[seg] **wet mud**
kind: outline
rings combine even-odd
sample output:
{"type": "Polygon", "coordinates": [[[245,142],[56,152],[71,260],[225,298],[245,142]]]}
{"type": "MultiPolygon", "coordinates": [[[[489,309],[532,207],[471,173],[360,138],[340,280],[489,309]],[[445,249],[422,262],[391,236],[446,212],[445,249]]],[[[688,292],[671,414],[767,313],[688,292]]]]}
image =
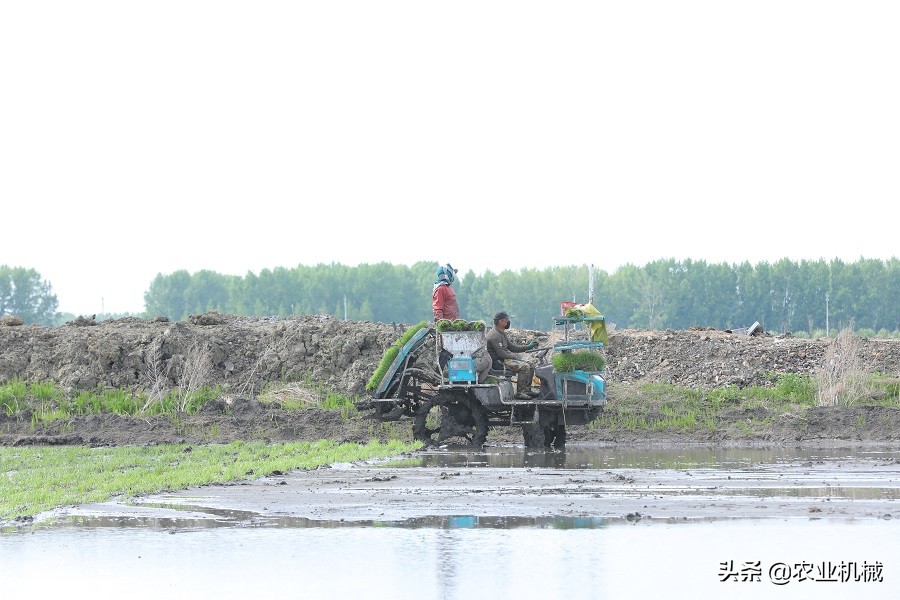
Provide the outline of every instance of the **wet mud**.
{"type": "Polygon", "coordinates": [[[375,524],[412,527],[546,527],[591,527],[599,524],[708,521],[742,519],[794,519],[889,520],[900,518],[900,450],[888,448],[819,450],[796,453],[737,450],[724,457],[712,450],[709,460],[688,457],[679,461],[677,449],[631,449],[641,460],[615,461],[607,467],[587,457],[611,450],[594,447],[572,447],[565,451],[527,452],[520,448],[498,448],[489,453],[454,453],[448,450],[415,453],[395,462],[334,465],[327,468],[278,474],[251,481],[214,485],[132,499],[60,509],[40,517],[50,522],[85,525],[128,524],[177,527],[260,526],[305,527],[365,526],[375,524]]]}

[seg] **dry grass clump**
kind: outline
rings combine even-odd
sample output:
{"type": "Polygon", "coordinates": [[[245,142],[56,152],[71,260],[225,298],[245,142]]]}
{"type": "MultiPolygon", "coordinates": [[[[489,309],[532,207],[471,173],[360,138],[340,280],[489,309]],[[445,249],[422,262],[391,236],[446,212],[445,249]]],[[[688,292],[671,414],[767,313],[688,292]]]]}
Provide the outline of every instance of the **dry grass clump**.
{"type": "Polygon", "coordinates": [[[850,406],[867,397],[870,392],[868,375],[861,365],[858,350],[858,341],[849,328],[844,328],[830,344],[825,359],[825,364],[815,373],[815,379],[817,390],[817,401],[819,406],[835,406],[841,404],[850,406]]]}
{"type": "Polygon", "coordinates": [[[163,363],[160,347],[158,347],[148,356],[146,374],[149,384],[147,392],[147,399],[139,412],[143,413],[147,412],[153,403],[162,403],[169,391],[169,385],[168,383],[171,370],[171,362],[167,367],[163,363]]]}
{"type": "Polygon", "coordinates": [[[180,386],[182,393],[179,409],[184,411],[195,398],[198,392],[209,380],[212,368],[211,358],[209,349],[200,343],[195,343],[189,349],[185,357],[181,372],[180,386]]]}
{"type": "Polygon", "coordinates": [[[208,348],[199,343],[194,343],[183,358],[179,368],[176,360],[171,360],[165,365],[160,348],[156,348],[148,357],[147,362],[146,376],[149,384],[147,391],[147,399],[140,412],[147,412],[153,404],[163,404],[172,391],[170,385],[173,371],[177,371],[179,375],[179,384],[177,388],[177,410],[185,411],[194,403],[201,401],[200,392],[210,378],[212,368],[210,352],[208,348]]]}
{"type": "Polygon", "coordinates": [[[276,403],[284,408],[293,409],[312,407],[318,407],[322,401],[322,394],[317,390],[307,385],[300,383],[288,383],[286,384],[271,385],[260,394],[259,399],[261,403],[276,403]]]}

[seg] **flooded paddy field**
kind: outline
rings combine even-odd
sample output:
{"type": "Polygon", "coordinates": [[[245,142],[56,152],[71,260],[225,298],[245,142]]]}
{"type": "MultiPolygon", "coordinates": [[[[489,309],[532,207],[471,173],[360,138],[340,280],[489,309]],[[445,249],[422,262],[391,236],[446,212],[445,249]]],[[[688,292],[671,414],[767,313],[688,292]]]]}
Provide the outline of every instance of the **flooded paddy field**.
{"type": "Polygon", "coordinates": [[[277,521],[284,525],[356,525],[375,522],[398,523],[457,515],[476,516],[480,522],[493,517],[533,519],[563,517],[585,517],[627,521],[705,520],[827,517],[888,520],[900,517],[900,451],[889,449],[789,449],[605,448],[594,446],[572,446],[563,451],[532,452],[513,446],[489,448],[476,452],[448,449],[418,453],[403,459],[380,463],[339,465],[307,471],[296,471],[239,483],[213,485],[167,494],[152,495],[127,502],[89,505],[56,511],[47,518],[130,517],[198,521],[224,525],[277,521]]]}
{"type": "Polygon", "coordinates": [[[900,594],[900,547],[893,541],[900,532],[900,450],[889,448],[631,448],[571,445],[565,451],[527,452],[519,446],[490,447],[481,451],[447,448],[418,453],[389,462],[345,465],[279,474],[248,482],[207,486],[124,501],[69,507],[40,515],[33,524],[0,534],[4,587],[16,597],[45,587],[75,597],[104,598],[126,589],[131,597],[240,598],[266,593],[291,598],[601,598],[691,594],[692,598],[746,597],[815,598],[889,598],[900,594]]]}

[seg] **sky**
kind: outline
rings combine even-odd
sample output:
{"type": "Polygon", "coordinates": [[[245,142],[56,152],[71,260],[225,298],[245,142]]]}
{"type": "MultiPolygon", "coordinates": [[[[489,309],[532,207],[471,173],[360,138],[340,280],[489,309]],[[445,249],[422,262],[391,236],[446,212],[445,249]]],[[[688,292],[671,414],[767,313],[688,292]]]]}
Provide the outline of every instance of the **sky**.
{"type": "Polygon", "coordinates": [[[140,312],[153,277],[182,269],[238,275],[297,265],[450,262],[462,273],[587,265],[609,272],[662,259],[733,263],[817,260],[889,259],[900,255],[900,3],[892,1],[639,1],[632,2],[430,1],[252,2],[179,0],[147,2],[39,1],[0,3],[0,265],[35,269],[57,297],[60,311],[78,314],[140,312]]]}

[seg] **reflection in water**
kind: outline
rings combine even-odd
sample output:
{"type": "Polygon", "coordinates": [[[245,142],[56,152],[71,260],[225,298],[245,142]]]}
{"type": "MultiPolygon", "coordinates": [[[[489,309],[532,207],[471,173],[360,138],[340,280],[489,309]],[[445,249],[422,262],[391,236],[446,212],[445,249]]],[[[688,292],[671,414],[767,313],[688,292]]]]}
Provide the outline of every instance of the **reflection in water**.
{"type": "Polygon", "coordinates": [[[46,597],[155,599],[341,598],[442,600],[556,598],[565,600],[670,597],[697,600],[727,598],[896,598],[900,588],[896,573],[900,560],[900,547],[896,543],[900,523],[882,522],[840,523],[789,519],[773,522],[746,521],[643,526],[640,522],[618,527],[556,528],[397,528],[393,527],[313,528],[268,528],[238,527],[180,531],[68,527],[30,531],[26,534],[0,535],[4,598],[46,597]],[[769,577],[769,567],[779,563],[882,565],[882,581],[823,583],[812,578],[777,586],[769,577]],[[721,582],[721,565],[731,563],[738,569],[746,563],[760,563],[759,580],[721,582]]]}
{"type": "Polygon", "coordinates": [[[749,495],[764,497],[820,498],[847,498],[857,500],[880,500],[884,499],[895,500],[900,498],[900,489],[883,487],[860,487],[827,486],[823,487],[766,488],[756,488],[749,490],[732,489],[728,490],[730,495],[743,492],[749,495]]]}
{"type": "Polygon", "coordinates": [[[267,517],[254,514],[250,519],[242,511],[218,511],[224,517],[225,513],[232,512],[231,518],[206,519],[187,516],[183,519],[140,517],[111,517],[107,516],[75,515],[44,521],[29,528],[7,528],[6,533],[33,531],[44,529],[78,528],[83,530],[111,528],[156,531],[187,531],[227,527],[348,529],[355,528],[447,529],[511,529],[526,528],[549,529],[594,529],[630,520],[599,517],[545,516],[537,517],[454,515],[435,515],[390,521],[376,520],[332,520],[285,516],[267,517]]]}
{"type": "Polygon", "coordinates": [[[459,552],[458,545],[460,541],[459,537],[446,532],[441,532],[436,535],[437,549],[437,556],[435,574],[435,583],[441,597],[449,598],[454,597],[455,583],[458,579],[456,560],[456,556],[459,552]]]}
{"type": "Polygon", "coordinates": [[[725,470],[732,469],[752,469],[761,465],[776,466],[780,463],[806,461],[812,464],[863,459],[892,461],[900,459],[900,450],[882,449],[866,450],[854,449],[737,448],[636,448],[585,446],[570,445],[564,450],[526,450],[521,447],[488,447],[479,453],[464,449],[426,452],[419,456],[399,462],[390,462],[389,466],[406,467],[487,467],[510,468],[523,467],[581,469],[681,469],[712,468],[725,470]]]}

